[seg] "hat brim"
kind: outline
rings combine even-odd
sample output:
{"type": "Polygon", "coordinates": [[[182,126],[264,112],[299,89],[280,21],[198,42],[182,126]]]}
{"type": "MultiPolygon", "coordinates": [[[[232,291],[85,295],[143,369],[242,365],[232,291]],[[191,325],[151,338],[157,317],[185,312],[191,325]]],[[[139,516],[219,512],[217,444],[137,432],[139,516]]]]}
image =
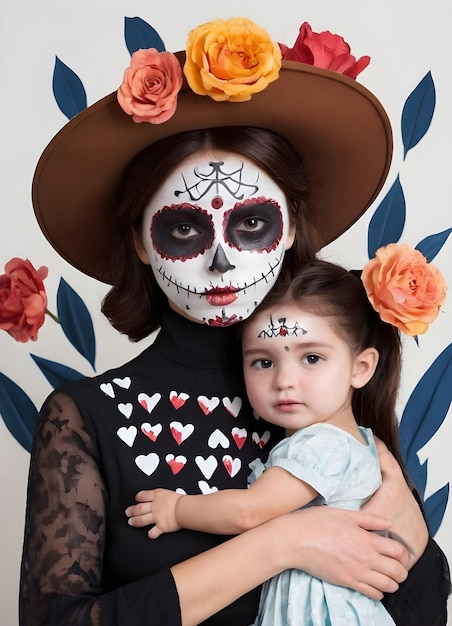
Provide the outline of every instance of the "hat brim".
{"type": "MultiPolygon", "coordinates": [[[[343,233],[360,217],[376,198],[388,174],[392,155],[392,132],[386,112],[376,97],[361,84],[338,73],[295,62],[283,61],[279,77],[264,90],[243,103],[219,102],[194,94],[185,82],[179,94],[176,112],[169,121],[161,124],[135,123],[119,106],[115,92],[95,103],[68,122],[49,144],[39,160],[33,180],[32,197],[37,220],[46,238],[62,257],[83,272],[103,282],[110,283],[109,261],[114,254],[111,212],[118,183],[130,159],[145,147],[161,139],[183,131],[220,126],[255,126],[272,130],[286,138],[305,159],[312,185],[311,195],[318,218],[322,247],[343,233]]],[[[185,56],[182,51],[178,55],[182,64],[185,56]]]]}

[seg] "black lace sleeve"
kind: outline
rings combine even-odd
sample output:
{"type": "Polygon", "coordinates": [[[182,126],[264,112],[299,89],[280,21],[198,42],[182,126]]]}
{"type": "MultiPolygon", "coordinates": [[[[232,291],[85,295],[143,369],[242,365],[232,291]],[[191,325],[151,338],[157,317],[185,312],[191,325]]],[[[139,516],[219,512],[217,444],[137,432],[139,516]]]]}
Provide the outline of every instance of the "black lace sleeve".
{"type": "Polygon", "coordinates": [[[70,397],[56,391],[45,403],[38,422],[31,459],[20,589],[20,626],[114,626],[180,626],[181,622],[178,595],[171,572],[167,570],[107,593],[102,593],[102,559],[105,530],[104,516],[106,492],[97,461],[97,449],[84,427],[83,419],[70,397]]]}
{"type": "Polygon", "coordinates": [[[434,540],[430,538],[425,552],[409,572],[409,576],[400,586],[397,592],[384,597],[383,603],[395,622],[397,626],[447,626],[447,600],[451,592],[450,571],[446,557],[434,540]]]}

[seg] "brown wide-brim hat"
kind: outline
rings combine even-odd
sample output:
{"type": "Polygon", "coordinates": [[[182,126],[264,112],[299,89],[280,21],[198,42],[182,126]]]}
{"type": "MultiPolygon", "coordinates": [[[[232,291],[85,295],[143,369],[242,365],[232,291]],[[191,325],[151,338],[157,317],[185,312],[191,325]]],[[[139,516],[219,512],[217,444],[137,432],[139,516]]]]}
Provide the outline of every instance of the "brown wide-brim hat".
{"type": "MultiPolygon", "coordinates": [[[[312,183],[311,198],[317,215],[322,247],[347,230],[369,207],[381,189],[389,170],[392,153],[392,132],[386,112],[376,97],[361,84],[341,74],[292,61],[283,61],[278,79],[245,102],[217,102],[206,96],[195,95],[185,81],[179,94],[176,111],[169,121],[160,124],[136,123],[119,106],[115,92],[95,103],[76,116],[54,137],[41,156],[34,175],[32,194],[35,213],[44,235],[62,257],[82,272],[110,284],[109,262],[114,254],[111,214],[119,181],[130,159],[145,147],[161,139],[183,131],[221,126],[253,126],[271,130],[285,137],[304,158],[312,183]]],[[[183,66],[186,54],[180,51],[177,55],[183,66]]]]}

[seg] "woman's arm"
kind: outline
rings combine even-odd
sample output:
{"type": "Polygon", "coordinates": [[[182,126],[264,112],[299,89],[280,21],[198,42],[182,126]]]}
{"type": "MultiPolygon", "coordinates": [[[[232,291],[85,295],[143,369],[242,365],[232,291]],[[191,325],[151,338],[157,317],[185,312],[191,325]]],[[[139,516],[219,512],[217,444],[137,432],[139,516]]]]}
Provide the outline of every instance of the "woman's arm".
{"type": "Polygon", "coordinates": [[[382,599],[382,591],[393,592],[406,577],[407,573],[403,563],[408,559],[406,549],[398,542],[367,531],[372,530],[384,530],[388,524],[381,519],[367,513],[320,507],[311,507],[272,520],[233,538],[217,547],[173,567],[172,571],[179,594],[183,626],[194,626],[227,605],[239,596],[287,568],[296,568],[308,571],[313,575],[338,585],[348,586],[376,599],[382,599]]]}
{"type": "Polygon", "coordinates": [[[381,486],[368,503],[362,509],[366,511],[382,516],[391,522],[389,534],[403,542],[408,548],[410,557],[408,564],[409,569],[413,566],[424,552],[428,542],[429,536],[427,527],[421,510],[411,490],[407,484],[399,465],[383,443],[376,440],[383,481],[381,486]]]}
{"type": "Polygon", "coordinates": [[[84,422],[72,399],[64,393],[56,392],[45,403],[37,424],[30,467],[19,601],[19,626],[59,626],[63,625],[84,626],[150,626],[149,615],[153,616],[152,624],[163,626],[178,626],[181,622],[177,591],[169,568],[120,588],[106,593],[102,590],[103,550],[105,534],[105,509],[107,494],[98,465],[97,450],[85,427],[84,422]]]}
{"type": "Polygon", "coordinates": [[[204,495],[188,495],[182,496],[169,490],[159,489],[139,492],[136,497],[138,504],[127,508],[126,513],[132,526],[140,527],[155,524],[148,532],[149,538],[157,538],[164,532],[172,532],[184,528],[218,534],[235,535],[255,527],[278,516],[297,510],[313,500],[318,494],[311,486],[281,467],[270,467],[247,490],[230,489],[204,495]]]}

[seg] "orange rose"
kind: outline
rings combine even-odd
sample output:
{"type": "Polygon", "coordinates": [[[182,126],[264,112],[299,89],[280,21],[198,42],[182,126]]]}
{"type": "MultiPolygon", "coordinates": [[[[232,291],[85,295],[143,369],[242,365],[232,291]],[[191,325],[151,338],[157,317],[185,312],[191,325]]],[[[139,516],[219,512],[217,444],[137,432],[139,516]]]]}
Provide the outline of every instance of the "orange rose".
{"type": "Polygon", "coordinates": [[[351,50],[349,45],[340,35],[333,34],[329,31],[324,31],[320,33],[314,33],[310,25],[306,21],[301,25],[298,37],[292,49],[283,44],[280,44],[282,51],[283,59],[296,61],[308,64],[317,67],[327,69],[343,74],[355,80],[357,75],[366,68],[370,61],[370,56],[363,56],[358,60],[351,54],[351,50]]]}
{"type": "Polygon", "coordinates": [[[406,244],[390,244],[379,249],[376,253],[376,257],[370,260],[364,268],[361,277],[371,304],[383,320],[395,326],[408,335],[413,336],[425,333],[430,325],[437,317],[441,306],[445,299],[447,289],[447,285],[439,269],[429,264],[424,256],[417,250],[406,244]]]}
{"type": "Polygon", "coordinates": [[[130,66],[125,70],[123,82],[117,93],[118,102],[125,112],[136,122],[149,122],[153,124],[160,124],[170,119],[176,110],[178,94],[181,88],[183,79],[180,65],[175,55],[170,52],[158,52],[155,48],[141,49],[132,54],[130,66]]]}
{"type": "Polygon", "coordinates": [[[202,25],[191,31],[188,36],[186,50],[186,61],[183,72],[191,89],[199,95],[207,95],[216,101],[225,101],[240,102],[249,100],[253,94],[262,91],[271,82],[278,78],[281,65],[281,52],[278,44],[272,41],[267,32],[248,19],[242,18],[234,18],[225,21],[218,19],[202,25]]]}
{"type": "Polygon", "coordinates": [[[44,266],[36,270],[29,260],[23,260],[19,258],[13,258],[5,266],[5,274],[0,275],[0,328],[8,332],[16,341],[23,342],[37,339],[38,330],[44,322],[47,306],[47,298],[43,280],[47,277],[48,269],[44,266]]]}

